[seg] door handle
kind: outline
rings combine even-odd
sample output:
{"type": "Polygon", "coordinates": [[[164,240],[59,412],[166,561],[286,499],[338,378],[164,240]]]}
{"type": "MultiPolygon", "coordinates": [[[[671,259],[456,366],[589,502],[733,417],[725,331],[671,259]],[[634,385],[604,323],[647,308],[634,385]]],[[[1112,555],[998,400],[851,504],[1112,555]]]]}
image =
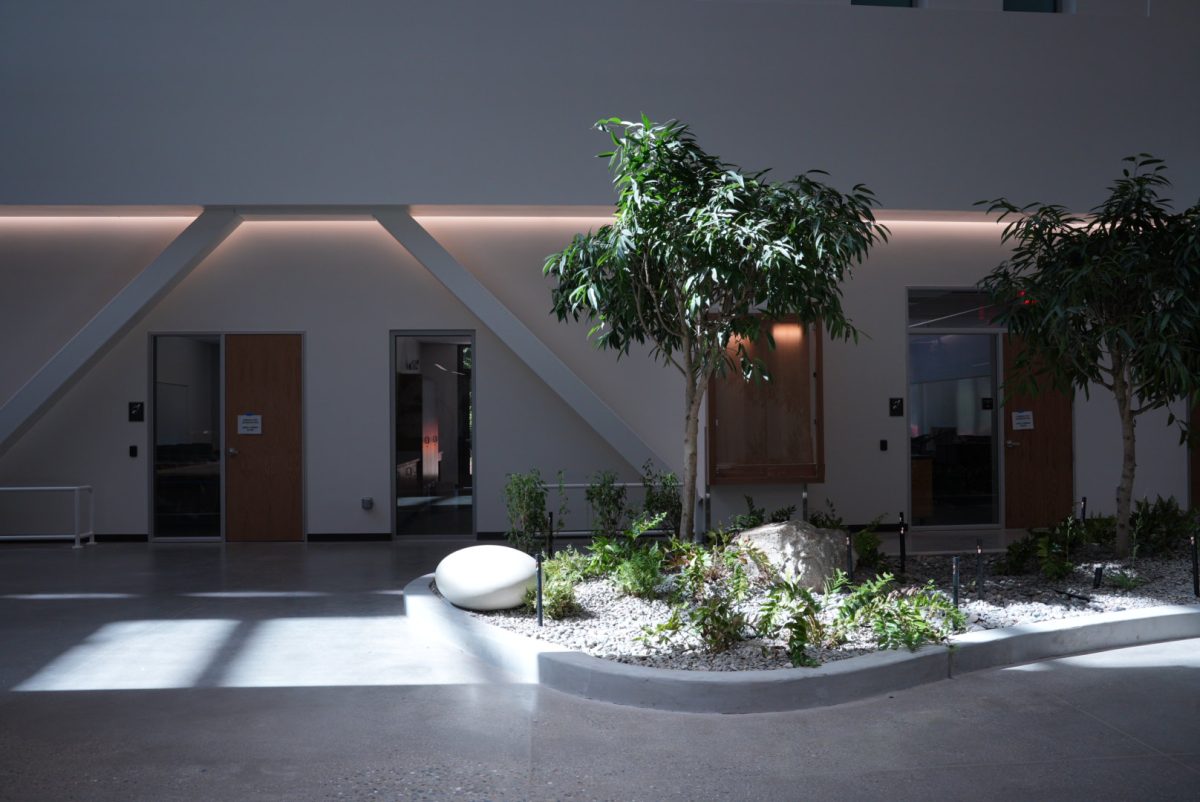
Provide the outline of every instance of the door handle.
{"type": "Polygon", "coordinates": [[[1005,447],[1010,448],[1018,447],[1021,443],[1019,441],[1009,440],[1005,440],[1005,447]]]}
{"type": "Polygon", "coordinates": [[[231,456],[235,456],[239,453],[238,449],[233,447],[229,447],[226,452],[231,456]]]}

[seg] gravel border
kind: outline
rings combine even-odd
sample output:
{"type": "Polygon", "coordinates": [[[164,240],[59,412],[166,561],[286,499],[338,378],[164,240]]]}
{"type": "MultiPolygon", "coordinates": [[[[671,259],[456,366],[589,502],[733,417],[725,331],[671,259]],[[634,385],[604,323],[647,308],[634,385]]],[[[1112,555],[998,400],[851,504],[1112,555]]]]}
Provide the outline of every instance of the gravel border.
{"type": "MultiPolygon", "coordinates": [[[[1132,568],[1128,562],[1098,562],[1081,564],[1070,578],[1054,583],[1037,576],[996,576],[997,555],[984,555],[984,591],[982,600],[974,588],[975,562],[972,554],[961,559],[960,607],[968,616],[968,632],[991,630],[1082,616],[1167,605],[1200,605],[1192,590],[1190,559],[1141,559],[1132,568]],[[1127,590],[1114,586],[1113,573],[1124,570],[1142,584],[1127,590]],[[1093,589],[1094,568],[1104,566],[1105,581],[1100,589],[1093,589]]],[[[642,640],[643,628],[666,621],[670,607],[665,601],[621,596],[607,580],[591,580],[576,587],[576,598],[584,611],[577,617],[556,621],[548,619],[538,628],[534,615],[521,609],[483,613],[466,610],[472,616],[495,626],[586,654],[631,665],[697,671],[735,671],[792,668],[782,640],[749,639],[720,654],[707,653],[698,642],[680,642],[664,646],[652,645],[642,640]]],[[[951,556],[910,557],[903,587],[920,587],[931,579],[942,593],[951,593],[951,556]]],[[[821,665],[879,650],[865,630],[852,634],[849,641],[833,648],[810,648],[807,655],[821,665]]],[[[823,614],[827,620],[832,618],[832,608],[823,614]]]]}

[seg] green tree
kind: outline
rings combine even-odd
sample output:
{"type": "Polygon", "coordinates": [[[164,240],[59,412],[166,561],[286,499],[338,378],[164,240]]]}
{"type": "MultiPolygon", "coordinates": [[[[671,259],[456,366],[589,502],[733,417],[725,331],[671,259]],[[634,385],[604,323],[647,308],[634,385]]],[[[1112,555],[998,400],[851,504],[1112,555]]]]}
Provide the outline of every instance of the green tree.
{"type": "Polygon", "coordinates": [[[577,235],[569,246],[547,258],[543,272],[557,280],[552,293],[553,309],[560,320],[585,320],[592,324],[589,335],[597,346],[628,355],[631,345],[649,343],[652,357],[674,367],[684,376],[684,448],[680,537],[693,535],[699,411],[711,376],[736,368],[748,379],[763,376],[763,365],[749,357],[742,341],[754,342],[762,334],[773,348],[768,322],[791,314],[806,322],[822,322],[832,338],[856,338],[858,333],[842,312],[840,284],[852,264],[863,260],[870,246],[889,232],[873,218],[874,195],[860,184],[845,195],[815,179],[816,170],[786,182],[768,182],[764,172],[747,174],[701,149],[686,126],[676,121],[656,125],[644,116],[640,122],[604,119],[595,126],[610,135],[614,150],[606,154],[618,195],[614,222],[592,233],[577,235]],[[726,351],[732,339],[734,355],[726,351]]]}
{"type": "MultiPolygon", "coordinates": [[[[1061,206],[1034,203],[1020,208],[1004,198],[982,202],[1006,224],[1002,240],[1013,245],[1012,255],[980,283],[1002,310],[996,319],[1025,340],[1025,351],[1017,358],[1015,375],[1009,380],[1022,390],[1038,392],[1038,378],[1063,391],[1083,390],[1086,395],[1093,382],[1114,394],[1122,431],[1123,457],[1117,500],[1117,551],[1129,554],[1131,498],[1135,473],[1135,423],[1138,416],[1181,399],[1197,399],[1200,372],[1200,203],[1178,214],[1158,192],[1169,185],[1163,162],[1144,153],[1124,160],[1130,164],[1110,188],[1109,197],[1086,216],[1071,215],[1061,206]]],[[[1178,422],[1186,434],[1186,424],[1170,414],[1169,422],[1178,422]]]]}

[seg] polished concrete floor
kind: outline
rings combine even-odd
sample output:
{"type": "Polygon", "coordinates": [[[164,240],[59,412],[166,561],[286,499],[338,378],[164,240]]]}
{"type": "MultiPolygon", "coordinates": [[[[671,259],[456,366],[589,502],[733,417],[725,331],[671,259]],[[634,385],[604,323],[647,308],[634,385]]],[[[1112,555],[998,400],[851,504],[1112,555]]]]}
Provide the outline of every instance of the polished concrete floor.
{"type": "Polygon", "coordinates": [[[104,544],[76,551],[65,545],[0,545],[0,800],[839,800],[1074,800],[1200,800],[1200,640],[1153,645],[975,674],[867,701],[795,713],[728,716],[664,713],[595,703],[512,681],[473,659],[420,639],[407,625],[400,588],[462,542],[427,540],[402,543],[199,545],[104,544]]]}

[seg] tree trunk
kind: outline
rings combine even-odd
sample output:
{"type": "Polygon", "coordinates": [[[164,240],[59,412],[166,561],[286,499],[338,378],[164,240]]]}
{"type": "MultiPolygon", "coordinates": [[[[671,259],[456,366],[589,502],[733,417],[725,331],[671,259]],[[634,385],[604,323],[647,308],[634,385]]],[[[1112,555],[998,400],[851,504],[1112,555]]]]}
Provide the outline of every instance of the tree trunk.
{"type": "Polygon", "coordinates": [[[1113,389],[1121,421],[1123,454],[1122,470],[1117,495],[1117,514],[1115,548],[1117,555],[1123,557],[1129,556],[1131,549],[1130,524],[1131,502],[1136,467],[1135,452],[1135,424],[1133,408],[1132,387],[1126,375],[1124,360],[1120,360],[1120,365],[1114,358],[1113,389]]]}
{"type": "Polygon", "coordinates": [[[700,405],[706,389],[706,383],[691,376],[685,376],[685,425],[683,473],[681,479],[681,514],[679,538],[685,541],[692,540],[695,534],[694,528],[696,505],[697,453],[700,405]]]}

